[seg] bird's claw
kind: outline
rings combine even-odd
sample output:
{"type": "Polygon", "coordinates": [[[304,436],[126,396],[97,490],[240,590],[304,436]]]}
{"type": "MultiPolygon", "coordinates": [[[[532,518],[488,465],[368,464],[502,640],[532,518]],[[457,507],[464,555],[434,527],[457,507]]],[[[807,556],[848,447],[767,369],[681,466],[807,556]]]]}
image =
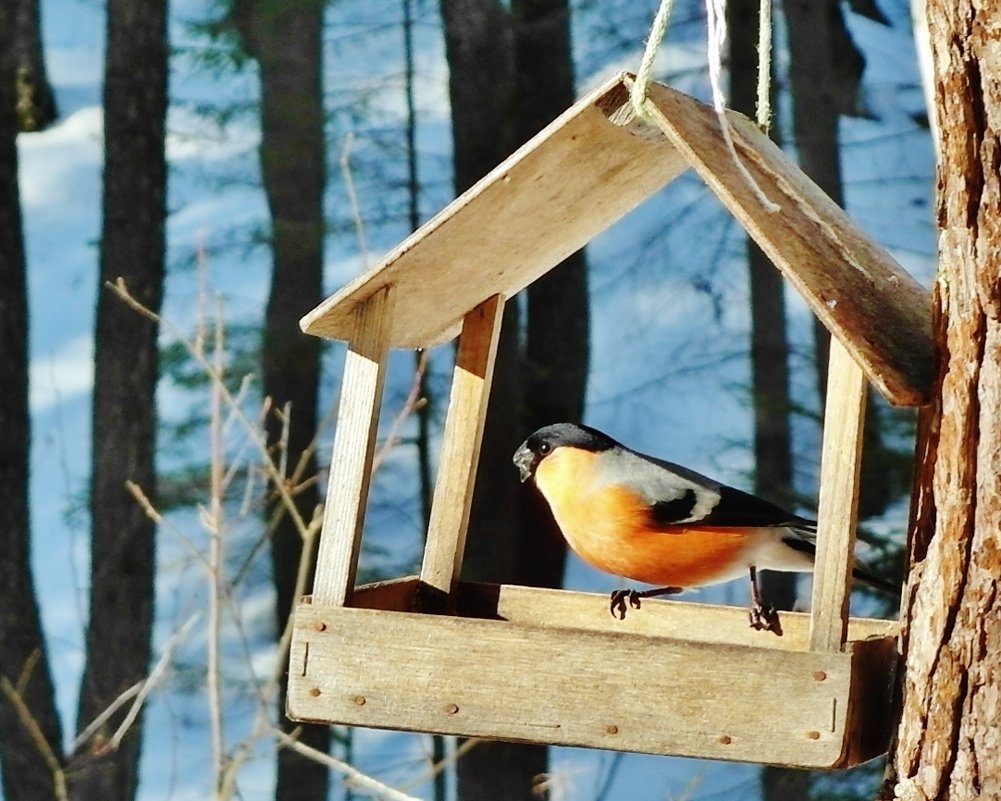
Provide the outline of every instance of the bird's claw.
{"type": "Polygon", "coordinates": [[[749,619],[750,627],[759,631],[770,631],[779,636],[784,635],[778,613],[773,605],[763,605],[759,603],[755,603],[750,607],[748,615],[749,619]]]}
{"type": "Polygon", "coordinates": [[[610,598],[610,614],[620,620],[624,620],[628,606],[638,609],[641,607],[641,594],[634,589],[621,589],[612,591],[610,598]]]}

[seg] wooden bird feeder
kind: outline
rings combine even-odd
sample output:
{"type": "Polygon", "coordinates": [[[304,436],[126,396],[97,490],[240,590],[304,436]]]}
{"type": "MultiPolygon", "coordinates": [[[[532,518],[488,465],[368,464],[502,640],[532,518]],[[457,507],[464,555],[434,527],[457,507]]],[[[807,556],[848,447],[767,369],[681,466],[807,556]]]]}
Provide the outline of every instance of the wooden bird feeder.
{"type": "Polygon", "coordinates": [[[932,355],[929,294],[869,238],[746,117],[729,112],[735,148],[759,187],[782,210],[769,214],[736,167],[713,109],[662,85],[650,85],[647,101],[656,125],[639,121],[629,109],[630,75],[619,75],[585,97],[365,273],[303,318],[305,332],[348,342],[314,591],[295,611],[287,707],[292,719],[532,742],[821,768],[852,766],[886,751],[898,627],[895,621],[849,619],[847,609],[855,533],[860,451],[867,382],[895,405],[922,406],[929,398],[932,355]],[[458,581],[503,303],[689,168],[694,169],[807,301],[833,335],[820,480],[818,552],[811,614],[783,613],[784,637],[749,629],[745,609],[666,601],[649,602],[622,621],[611,618],[606,595],[458,581]],[[435,346],[460,336],[421,576],[354,587],[388,349],[435,346]]]}

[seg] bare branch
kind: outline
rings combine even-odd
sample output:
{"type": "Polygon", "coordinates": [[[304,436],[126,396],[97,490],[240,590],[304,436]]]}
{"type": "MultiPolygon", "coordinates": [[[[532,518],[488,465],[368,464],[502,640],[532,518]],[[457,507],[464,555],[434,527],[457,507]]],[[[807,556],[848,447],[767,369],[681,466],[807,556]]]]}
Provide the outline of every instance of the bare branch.
{"type": "Polygon", "coordinates": [[[350,765],[329,755],[302,743],[286,733],[276,729],[274,733],[277,739],[285,746],[315,761],[325,765],[341,773],[350,785],[367,791],[377,797],[391,799],[391,801],[420,801],[420,799],[397,790],[359,771],[350,765]]]}
{"type": "Polygon", "coordinates": [[[55,795],[58,801],[68,801],[69,796],[67,788],[65,772],[60,762],[44,735],[18,689],[12,684],[6,676],[0,675],[0,689],[14,709],[19,719],[29,734],[36,747],[52,774],[55,795]]]}

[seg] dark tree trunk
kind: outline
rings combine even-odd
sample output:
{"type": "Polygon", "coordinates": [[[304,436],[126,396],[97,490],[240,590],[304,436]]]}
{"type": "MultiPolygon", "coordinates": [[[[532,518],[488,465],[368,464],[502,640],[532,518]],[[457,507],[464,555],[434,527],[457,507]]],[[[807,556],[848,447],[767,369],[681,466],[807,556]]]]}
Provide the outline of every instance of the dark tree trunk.
{"type": "MultiPolygon", "coordinates": [[[[790,53],[790,81],[793,97],[793,127],[799,162],[803,170],[836,202],[843,206],[838,125],[841,115],[856,113],[864,60],[848,33],[840,4],[837,0],[784,0],[783,7],[788,27],[788,42],[790,53]]],[[[820,399],[825,397],[830,334],[817,319],[815,325],[817,376],[820,399]]]]}
{"type": "MultiPolygon", "coordinates": [[[[841,116],[857,114],[862,75],[865,63],[848,30],[842,5],[836,0],[784,0],[790,56],[790,82],[793,99],[793,131],[799,162],[803,170],[839,205],[845,205],[840,158],[839,121],[841,116]]],[[[882,513],[890,501],[891,483],[884,453],[880,403],[870,394],[868,399],[864,438],[859,518],[865,519],[882,513]]],[[[817,384],[821,403],[825,399],[830,336],[824,325],[815,319],[814,325],[817,384]]]]}
{"type": "MultiPolygon", "coordinates": [[[[589,306],[586,256],[581,250],[528,288],[525,366],[525,391],[522,437],[544,425],[562,421],[579,422],[583,416],[589,361],[589,306]]],[[[517,87],[517,142],[531,138],[575,101],[575,85],[570,32],[570,9],[567,0],[513,0],[512,5],[517,87]]],[[[517,581],[533,586],[556,587],[562,585],[567,548],[549,509],[537,492],[523,492],[520,553],[517,581]]]]}
{"type": "MultiPolygon", "coordinates": [[[[751,313],[751,390],[753,407],[755,472],[755,493],[787,506],[794,499],[789,358],[783,278],[756,245],[749,238],[747,244],[751,313]]],[[[756,112],[758,57],[759,3],[755,0],[738,0],[727,5],[728,28],[735,33],[730,37],[731,93],[730,106],[754,118],[756,112]]],[[[764,801],[804,801],[808,798],[811,780],[808,772],[765,766],[760,777],[764,801]]],[[[794,573],[766,572],[761,575],[762,590],[768,602],[781,610],[793,609],[797,596],[797,579],[794,573]]]]}
{"type": "MultiPolygon", "coordinates": [[[[581,252],[529,288],[524,348],[520,345],[518,304],[510,303],[506,308],[471,517],[466,554],[467,574],[482,579],[554,587],[562,583],[566,548],[548,510],[534,493],[524,493],[509,462],[512,451],[528,432],[546,423],[581,419],[588,367],[588,304],[586,262],[581,252]]],[[[568,107],[575,99],[568,4],[562,0],[514,0],[509,15],[494,0],[444,0],[442,4],[450,69],[457,191],[463,190],[568,107]]],[[[456,766],[461,799],[537,799],[548,767],[548,748],[507,743],[481,743],[456,766]]]]}
{"type": "Polygon", "coordinates": [[[18,126],[21,131],[38,131],[47,127],[55,121],[58,113],[52,88],[47,76],[41,35],[40,0],[12,0],[14,16],[13,25],[15,34],[14,47],[16,62],[16,73],[15,77],[18,126]]]}
{"type": "MultiPolygon", "coordinates": [[[[166,171],[164,141],[167,100],[168,51],[165,0],[109,0],[107,11],[108,25],[104,92],[105,140],[103,215],[95,344],[95,376],[92,425],[91,523],[92,527],[90,613],[87,635],[87,658],[79,698],[78,730],[87,725],[128,687],[145,677],[150,657],[153,613],[155,526],[125,489],[130,479],[155,499],[156,388],[158,377],[158,325],[127,307],[103,285],[122,276],[137,300],[156,313],[160,308],[164,281],[166,171]]],[[[141,716],[117,752],[102,750],[102,742],[121,717],[116,715],[76,756],[73,797],[98,801],[127,801],[135,796],[142,736],[141,716]]]]}
{"type": "MultiPolygon", "coordinates": [[[[495,0],[442,0],[441,9],[445,27],[446,54],[450,71],[449,87],[452,115],[454,182],[457,194],[475,182],[510,153],[516,143],[512,115],[514,92],[514,57],[509,15],[495,0]]],[[[520,317],[517,303],[510,302],[505,309],[470,518],[463,573],[466,578],[503,582],[513,580],[518,566],[516,539],[520,523],[518,483],[512,480],[510,456],[521,432],[520,410],[523,398],[522,358],[519,342],[520,317]]],[[[535,777],[546,768],[545,750],[507,742],[482,742],[463,756],[456,765],[457,791],[460,801],[512,801],[530,798],[535,777]]]]}
{"type": "MultiPolygon", "coordinates": [[[[248,52],[257,60],[260,70],[262,139],[260,149],[261,171],[272,223],[273,272],[266,314],[263,348],[263,390],[279,409],[289,403],[291,414],[286,457],[291,471],[308,450],[317,428],[321,340],[301,333],[297,320],[322,300],[324,220],[323,197],[326,180],[322,70],[323,3],[312,0],[291,4],[267,0],[245,0],[237,5],[237,24],[248,52]]],[[[277,593],[276,628],[281,633],[293,609],[295,582],[302,552],[302,538],[290,516],[274,505],[267,512],[282,515],[272,537],[273,576],[277,593]]],[[[323,801],[329,793],[329,769],[285,748],[278,753],[276,796],[277,801],[323,801]]],[[[329,750],[331,735],[328,725],[304,725],[299,740],[325,753],[329,750]]],[[[296,504],[303,519],[309,521],[320,498],[315,484],[297,493],[296,504]]],[[[281,419],[272,414],[267,421],[268,442],[274,447],[282,434],[281,419]]],[[[278,708],[286,732],[297,726],[284,717],[286,685],[284,680],[278,708]]],[[[318,468],[311,453],[302,477],[312,477],[318,468]]]]}
{"type": "Polygon", "coordinates": [[[30,461],[29,370],[27,284],[18,181],[17,130],[15,83],[16,56],[10,5],[0,4],[0,354],[0,465],[0,588],[0,698],[0,774],[4,799],[8,801],[28,801],[54,797],[54,777],[7,694],[15,689],[57,758],[61,759],[62,737],[30,563],[29,468],[30,461]]]}
{"type": "MultiPolygon", "coordinates": [[[[469,187],[510,153],[514,144],[511,116],[513,90],[513,52],[508,15],[495,0],[442,0],[441,9],[445,27],[446,54],[450,70],[449,89],[452,112],[454,183],[456,195],[469,187]]],[[[510,479],[509,445],[516,440],[520,431],[519,411],[522,400],[522,372],[518,333],[520,319],[517,303],[506,304],[478,470],[464,561],[464,576],[489,581],[507,581],[516,573],[516,548],[510,543],[518,526],[518,487],[510,479]]],[[[480,745],[459,762],[460,791],[466,766],[478,762],[480,745]]]]}

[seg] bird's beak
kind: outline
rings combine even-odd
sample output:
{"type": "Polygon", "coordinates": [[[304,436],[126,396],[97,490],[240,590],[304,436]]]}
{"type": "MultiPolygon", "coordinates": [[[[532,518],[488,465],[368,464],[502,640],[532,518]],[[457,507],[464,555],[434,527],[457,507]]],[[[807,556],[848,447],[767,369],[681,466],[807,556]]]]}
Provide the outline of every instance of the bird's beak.
{"type": "Polygon", "coordinates": [[[536,463],[536,455],[523,444],[515,453],[513,457],[513,461],[519,472],[520,481],[523,483],[532,477],[536,463]]]}

